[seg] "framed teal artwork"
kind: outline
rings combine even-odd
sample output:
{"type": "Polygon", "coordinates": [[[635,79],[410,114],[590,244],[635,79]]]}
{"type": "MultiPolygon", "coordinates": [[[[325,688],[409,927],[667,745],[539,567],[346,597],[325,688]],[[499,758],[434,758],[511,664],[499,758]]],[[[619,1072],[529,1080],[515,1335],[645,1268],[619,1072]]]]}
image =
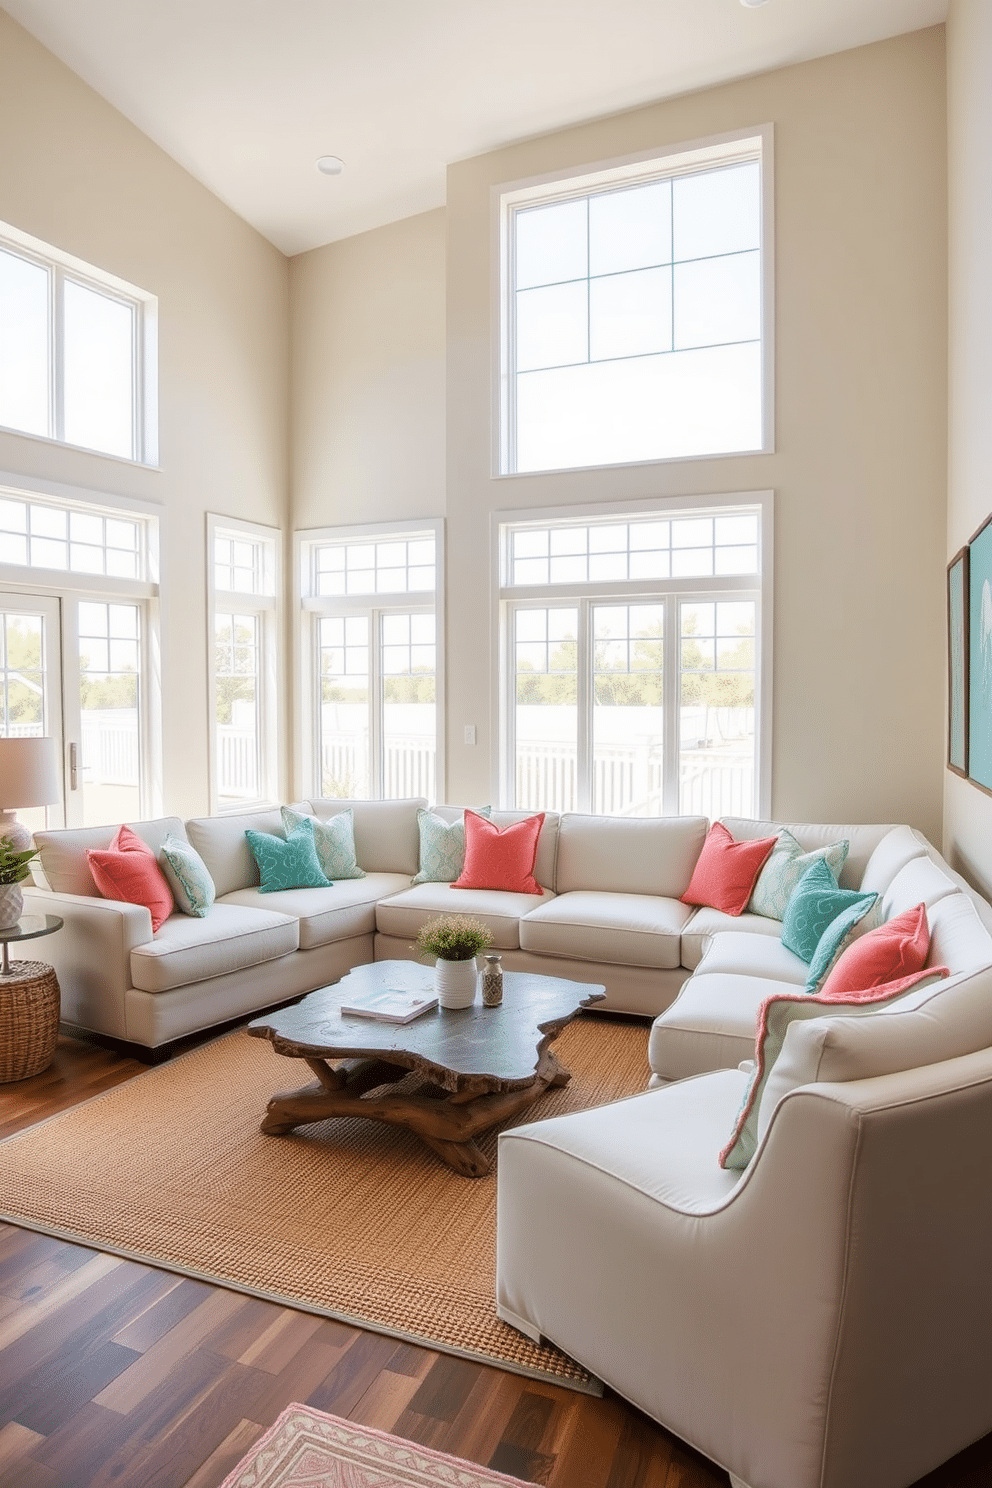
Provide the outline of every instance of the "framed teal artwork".
{"type": "Polygon", "coordinates": [[[948,768],[960,775],[967,777],[968,762],[968,548],[964,547],[950,562],[947,572],[948,639],[948,768]]]}
{"type": "Polygon", "coordinates": [[[990,516],[969,542],[967,595],[968,634],[967,745],[967,774],[969,779],[982,790],[992,794],[992,516],[990,516]]]}

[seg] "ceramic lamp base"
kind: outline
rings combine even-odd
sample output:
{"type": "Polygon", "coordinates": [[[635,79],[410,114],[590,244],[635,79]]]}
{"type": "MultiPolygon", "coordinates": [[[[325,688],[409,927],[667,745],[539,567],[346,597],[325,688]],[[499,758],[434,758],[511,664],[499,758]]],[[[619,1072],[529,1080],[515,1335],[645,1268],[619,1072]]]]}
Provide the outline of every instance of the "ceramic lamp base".
{"type": "Polygon", "coordinates": [[[18,821],[13,810],[8,809],[0,811],[0,839],[6,838],[9,842],[12,850],[20,852],[29,850],[32,845],[32,833],[18,821]]]}

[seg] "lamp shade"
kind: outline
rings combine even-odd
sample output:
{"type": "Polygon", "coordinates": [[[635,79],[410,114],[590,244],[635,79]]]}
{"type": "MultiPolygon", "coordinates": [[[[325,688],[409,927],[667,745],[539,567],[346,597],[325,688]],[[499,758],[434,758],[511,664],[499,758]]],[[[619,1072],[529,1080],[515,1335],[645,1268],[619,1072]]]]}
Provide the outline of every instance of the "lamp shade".
{"type": "Polygon", "coordinates": [[[60,761],[56,749],[56,740],[51,737],[28,737],[24,738],[0,738],[0,809],[7,810],[55,804],[61,799],[60,761]]]}

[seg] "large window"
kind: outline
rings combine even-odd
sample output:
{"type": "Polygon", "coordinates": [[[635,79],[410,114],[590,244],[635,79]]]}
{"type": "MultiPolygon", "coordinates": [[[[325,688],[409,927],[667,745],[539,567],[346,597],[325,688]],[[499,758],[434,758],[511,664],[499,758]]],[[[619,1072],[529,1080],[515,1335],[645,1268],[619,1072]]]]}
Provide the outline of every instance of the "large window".
{"type": "Polygon", "coordinates": [[[138,289],[0,223],[0,426],[126,459],[153,463],[156,459],[155,299],[138,289]]]}
{"type": "Polygon", "coordinates": [[[503,674],[502,799],[519,808],[653,816],[665,814],[750,815],[763,808],[767,787],[767,749],[762,746],[761,721],[767,714],[767,647],[762,648],[762,621],[770,600],[770,498],[750,496],[712,507],[571,518],[517,520],[501,525],[503,674]]]}
{"type": "Polygon", "coordinates": [[[47,497],[40,492],[0,488],[0,733],[10,737],[51,735],[59,740],[65,767],[64,804],[24,813],[27,826],[82,825],[142,818],[160,809],[156,791],[158,742],[151,727],[154,649],[153,602],[157,594],[155,520],[139,512],[47,497]]]}
{"type": "Polygon", "coordinates": [[[438,716],[439,640],[435,605],[440,554],[440,523],[419,528],[309,532],[300,536],[300,568],[303,609],[305,692],[310,702],[309,754],[303,768],[316,794],[361,799],[422,795],[435,800],[438,782],[438,716]]]}
{"type": "Polygon", "coordinates": [[[211,795],[214,810],[231,810],[278,797],[278,690],[277,681],[280,538],[276,530],[213,515],[208,517],[209,579],[213,649],[210,682],[212,694],[211,795]]]}
{"type": "Polygon", "coordinates": [[[617,166],[569,179],[505,190],[501,196],[502,332],[501,341],[501,472],[514,473],[760,450],[770,445],[770,259],[769,140],[764,133],[653,160],[617,166]]]}

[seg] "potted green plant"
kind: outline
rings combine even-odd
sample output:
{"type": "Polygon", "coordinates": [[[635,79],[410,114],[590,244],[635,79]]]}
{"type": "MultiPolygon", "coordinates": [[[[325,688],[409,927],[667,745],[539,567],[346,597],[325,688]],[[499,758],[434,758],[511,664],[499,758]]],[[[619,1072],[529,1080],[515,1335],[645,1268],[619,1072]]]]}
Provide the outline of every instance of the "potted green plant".
{"type": "Polygon", "coordinates": [[[475,998],[477,979],[476,956],[492,944],[492,931],[478,919],[463,915],[440,915],[426,921],[417,934],[416,947],[421,954],[435,956],[435,986],[440,1006],[447,1008],[463,1008],[471,1005],[475,998]]]}
{"type": "Polygon", "coordinates": [[[28,864],[37,854],[37,849],[22,851],[16,850],[10,838],[0,836],[0,929],[9,929],[18,922],[23,911],[23,895],[19,885],[31,875],[28,864]]]}

